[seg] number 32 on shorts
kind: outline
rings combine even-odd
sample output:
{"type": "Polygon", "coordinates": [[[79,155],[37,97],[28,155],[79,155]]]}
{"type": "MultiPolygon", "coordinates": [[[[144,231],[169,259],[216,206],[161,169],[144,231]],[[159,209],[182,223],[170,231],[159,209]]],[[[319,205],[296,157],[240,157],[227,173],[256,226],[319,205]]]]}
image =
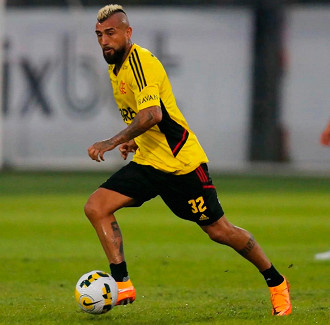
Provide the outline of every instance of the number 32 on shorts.
{"type": "Polygon", "coordinates": [[[208,208],[205,205],[203,196],[201,196],[196,199],[189,200],[188,203],[189,205],[190,203],[191,207],[193,213],[203,212],[208,208]]]}

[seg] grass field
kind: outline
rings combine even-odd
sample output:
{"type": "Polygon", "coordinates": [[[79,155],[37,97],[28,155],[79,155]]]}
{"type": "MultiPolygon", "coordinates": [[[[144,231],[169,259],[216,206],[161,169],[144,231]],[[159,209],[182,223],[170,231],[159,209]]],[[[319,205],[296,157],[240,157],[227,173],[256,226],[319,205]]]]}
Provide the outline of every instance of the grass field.
{"type": "Polygon", "coordinates": [[[9,172],[0,174],[0,277],[1,281],[0,308],[0,324],[86,324],[90,325],[117,324],[314,324],[330,324],[330,261],[314,261],[314,254],[330,249],[329,231],[330,225],[330,178],[267,177],[255,176],[223,176],[213,177],[219,193],[220,200],[230,221],[251,231],[262,246],[276,267],[290,279],[293,308],[292,315],[282,318],[272,316],[268,290],[262,277],[255,268],[230,249],[212,242],[206,236],[196,225],[176,218],[158,198],[137,209],[124,209],[117,214],[124,238],[125,252],[130,274],[137,291],[136,303],[128,306],[121,306],[104,315],[95,316],[80,312],[73,295],[75,283],[83,273],[96,269],[109,271],[106,259],[93,229],[83,214],[83,206],[89,195],[107,176],[103,173],[19,173],[9,172]]]}

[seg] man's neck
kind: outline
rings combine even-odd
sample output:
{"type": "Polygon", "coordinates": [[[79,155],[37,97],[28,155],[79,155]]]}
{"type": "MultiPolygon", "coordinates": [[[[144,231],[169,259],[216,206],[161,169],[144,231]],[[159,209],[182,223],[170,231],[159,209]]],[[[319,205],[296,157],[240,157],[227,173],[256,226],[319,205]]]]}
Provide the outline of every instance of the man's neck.
{"type": "Polygon", "coordinates": [[[116,75],[118,74],[122,65],[125,61],[132,47],[133,43],[130,41],[123,56],[123,57],[122,61],[118,64],[115,64],[115,68],[114,71],[116,75]]]}

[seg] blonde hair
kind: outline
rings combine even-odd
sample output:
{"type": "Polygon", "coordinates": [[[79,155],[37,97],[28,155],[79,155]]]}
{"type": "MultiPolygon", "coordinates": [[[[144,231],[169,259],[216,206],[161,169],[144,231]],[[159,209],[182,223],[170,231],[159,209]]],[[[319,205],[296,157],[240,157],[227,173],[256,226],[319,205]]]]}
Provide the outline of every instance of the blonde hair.
{"type": "Polygon", "coordinates": [[[121,12],[125,14],[126,15],[125,11],[124,11],[122,6],[117,4],[111,4],[105,6],[99,10],[97,16],[97,20],[101,23],[108,19],[109,17],[118,12],[121,12]]]}

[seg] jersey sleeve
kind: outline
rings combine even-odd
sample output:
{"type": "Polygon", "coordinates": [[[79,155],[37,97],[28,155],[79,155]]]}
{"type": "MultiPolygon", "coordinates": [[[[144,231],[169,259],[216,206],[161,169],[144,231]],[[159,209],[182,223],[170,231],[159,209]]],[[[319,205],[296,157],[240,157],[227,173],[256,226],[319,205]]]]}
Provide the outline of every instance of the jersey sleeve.
{"type": "Polygon", "coordinates": [[[133,76],[132,79],[132,87],[134,94],[138,111],[151,106],[160,106],[160,99],[159,90],[165,74],[165,71],[162,65],[157,58],[153,56],[150,52],[141,54],[136,51],[130,56],[130,64],[132,71],[133,76]]]}

